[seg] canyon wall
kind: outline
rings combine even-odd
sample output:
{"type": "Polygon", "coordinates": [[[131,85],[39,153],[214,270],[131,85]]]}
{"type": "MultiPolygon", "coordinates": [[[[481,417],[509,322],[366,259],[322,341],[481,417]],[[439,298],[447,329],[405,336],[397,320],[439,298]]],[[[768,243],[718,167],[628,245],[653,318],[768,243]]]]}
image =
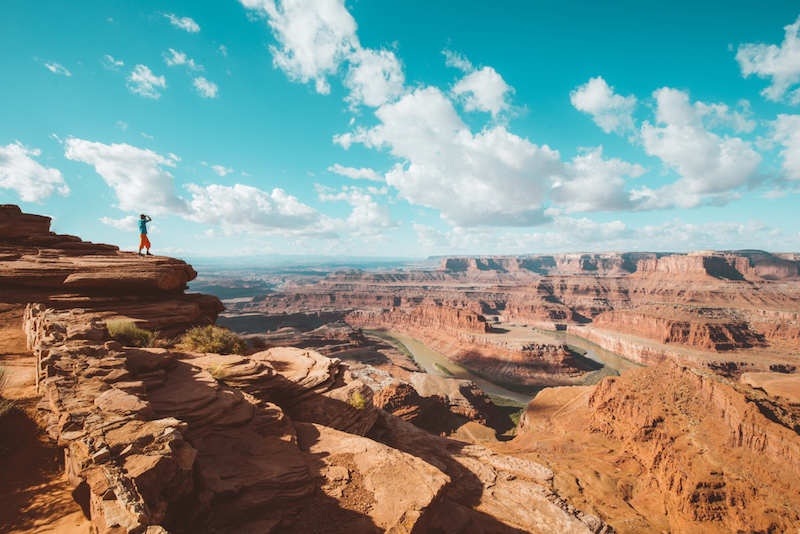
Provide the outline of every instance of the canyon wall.
{"type": "MultiPolygon", "coordinates": [[[[546,255],[511,257],[442,258],[440,270],[381,274],[353,273],[332,275],[321,283],[254,298],[252,302],[234,305],[234,311],[271,313],[307,311],[387,313],[395,308],[410,315],[418,307],[445,306],[509,322],[574,328],[585,324],[591,340],[636,362],[658,362],[666,358],[721,369],[744,369],[797,368],[800,355],[797,343],[800,337],[800,279],[796,274],[800,260],[796,254],[772,254],[760,251],[701,251],[687,254],[623,253],[546,255]]],[[[407,322],[404,316],[385,316],[392,321],[407,322]]]]}
{"type": "Polygon", "coordinates": [[[712,372],[669,362],[630,371],[619,377],[606,378],[595,387],[550,388],[541,392],[525,411],[515,440],[494,446],[499,451],[535,458],[566,474],[556,485],[560,491],[582,502],[582,506],[608,518],[621,534],[672,532],[676,534],[702,533],[717,534],[729,533],[792,532],[800,523],[800,412],[798,405],[742,383],[728,380],[712,372]]]}
{"type": "Polygon", "coordinates": [[[675,532],[691,531],[691,525],[701,523],[714,525],[714,531],[786,531],[797,527],[800,483],[800,441],[797,416],[764,394],[710,373],[674,364],[667,364],[654,369],[640,371],[630,377],[603,380],[589,400],[592,429],[622,442],[631,455],[646,469],[640,484],[658,487],[665,496],[663,507],[675,532]]]}
{"type": "Polygon", "coordinates": [[[190,266],[181,260],[160,256],[138,257],[133,253],[122,252],[115,246],[85,242],[76,236],[59,235],[49,231],[50,218],[37,215],[24,214],[15,205],[0,205],[0,285],[6,301],[24,304],[34,300],[55,309],[81,308],[96,314],[106,320],[119,319],[132,321],[143,328],[160,331],[165,335],[175,335],[197,324],[213,324],[223,307],[218,298],[209,295],[185,294],[186,284],[198,275],[190,266]]]}

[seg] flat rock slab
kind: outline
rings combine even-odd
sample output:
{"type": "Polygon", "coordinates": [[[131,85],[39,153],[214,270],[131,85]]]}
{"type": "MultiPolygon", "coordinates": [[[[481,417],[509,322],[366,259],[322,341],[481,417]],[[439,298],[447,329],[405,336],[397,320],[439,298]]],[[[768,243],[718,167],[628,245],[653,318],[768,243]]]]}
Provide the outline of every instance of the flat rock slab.
{"type": "MultiPolygon", "coordinates": [[[[294,423],[300,448],[308,454],[310,471],[313,475],[325,477],[324,491],[329,497],[337,498],[342,506],[350,506],[371,519],[372,524],[387,532],[397,533],[423,532],[426,524],[432,514],[426,514],[440,498],[442,492],[450,480],[447,475],[420,459],[369,439],[356,436],[314,424],[294,423]]],[[[346,525],[342,525],[342,532],[350,532],[346,525]]]]}
{"type": "Polygon", "coordinates": [[[135,396],[118,389],[112,388],[97,396],[94,400],[94,405],[102,411],[124,415],[129,415],[133,414],[141,416],[147,419],[155,418],[155,414],[149,402],[144,401],[135,396]]]}
{"type": "Polygon", "coordinates": [[[770,373],[747,373],[743,374],[740,380],[744,383],[756,388],[760,388],[772,397],[781,398],[792,404],[800,404],[800,374],[770,373]]]}

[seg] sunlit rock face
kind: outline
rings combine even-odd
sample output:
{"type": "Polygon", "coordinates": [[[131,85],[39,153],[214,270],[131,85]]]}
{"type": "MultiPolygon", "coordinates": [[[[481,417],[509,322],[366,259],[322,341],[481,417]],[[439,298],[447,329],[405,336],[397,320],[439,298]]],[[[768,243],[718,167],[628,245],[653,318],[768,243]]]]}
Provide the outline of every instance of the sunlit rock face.
{"type": "Polygon", "coordinates": [[[75,236],[59,235],[49,231],[50,217],[22,213],[15,205],[2,205],[0,209],[0,285],[7,300],[21,302],[39,302],[53,308],[67,309],[78,307],[94,312],[104,319],[131,319],[143,328],[160,331],[166,335],[176,333],[196,324],[212,324],[223,309],[219,299],[210,295],[185,294],[186,284],[198,275],[192,267],[181,260],[162,256],[138,256],[134,253],[122,252],[116,246],[86,242],[75,236]]]}

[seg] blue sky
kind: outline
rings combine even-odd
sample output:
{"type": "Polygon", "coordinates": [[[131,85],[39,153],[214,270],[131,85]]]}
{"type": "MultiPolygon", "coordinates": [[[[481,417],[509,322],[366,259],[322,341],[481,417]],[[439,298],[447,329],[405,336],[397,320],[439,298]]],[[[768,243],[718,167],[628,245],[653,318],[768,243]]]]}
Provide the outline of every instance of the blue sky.
{"type": "Polygon", "coordinates": [[[153,252],[178,256],[232,257],[262,253],[422,257],[429,255],[756,248],[774,251],[800,251],[800,8],[793,2],[396,2],[323,0],[194,2],[29,2],[5,0],[0,8],[0,45],[4,51],[0,95],[0,201],[54,217],[53,230],[134,250],[138,240],[135,220],[141,212],[151,216],[153,252]]]}

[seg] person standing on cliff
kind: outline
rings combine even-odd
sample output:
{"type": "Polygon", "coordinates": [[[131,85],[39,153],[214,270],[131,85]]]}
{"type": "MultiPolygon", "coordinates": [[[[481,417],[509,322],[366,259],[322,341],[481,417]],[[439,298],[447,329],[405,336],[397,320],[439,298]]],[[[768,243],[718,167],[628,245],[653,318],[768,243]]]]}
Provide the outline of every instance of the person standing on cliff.
{"type": "Polygon", "coordinates": [[[146,224],[152,220],[150,217],[142,213],[138,222],[140,233],[140,243],[138,252],[138,256],[142,256],[141,252],[142,248],[146,248],[146,256],[152,256],[150,249],[151,245],[148,238],[147,233],[147,228],[146,224]]]}

